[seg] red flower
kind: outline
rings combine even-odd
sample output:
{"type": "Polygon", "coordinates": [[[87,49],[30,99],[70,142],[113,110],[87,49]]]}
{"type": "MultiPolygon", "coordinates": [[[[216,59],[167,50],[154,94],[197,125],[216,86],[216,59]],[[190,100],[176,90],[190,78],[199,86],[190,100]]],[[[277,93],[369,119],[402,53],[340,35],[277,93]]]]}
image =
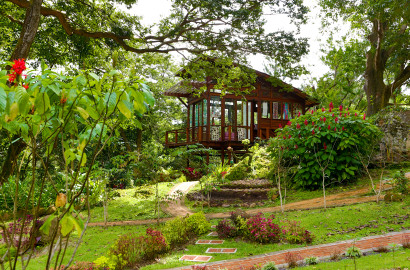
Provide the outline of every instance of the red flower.
{"type": "Polygon", "coordinates": [[[343,127],[342,125],[342,131],[346,130],[345,129],[344,125],[343,127]]]}
{"type": "Polygon", "coordinates": [[[323,122],[326,122],[326,117],[324,117],[323,120],[323,122]]]}
{"type": "Polygon", "coordinates": [[[311,112],[312,116],[314,113],[314,111],[312,109],[311,112]]]}
{"type": "Polygon", "coordinates": [[[296,128],[299,129],[300,129],[300,125],[301,124],[297,123],[296,128]]]}
{"type": "Polygon", "coordinates": [[[304,123],[307,127],[308,123],[307,119],[305,119],[304,123]]]}
{"type": "MultiPolygon", "coordinates": [[[[67,98],[63,96],[60,100],[60,104],[65,104],[67,100],[67,98]]],[[[188,170],[190,169],[192,168],[188,168],[188,170]]]]}
{"type": "Polygon", "coordinates": [[[344,110],[343,109],[343,105],[340,105],[339,108],[340,111],[344,110]]]}
{"type": "Polygon", "coordinates": [[[282,128],[282,126],[283,125],[279,124],[279,128],[282,128]]]}
{"type": "Polygon", "coordinates": [[[291,122],[289,120],[287,124],[289,126],[291,126],[291,122]]]}
{"type": "Polygon", "coordinates": [[[13,83],[15,80],[17,76],[16,73],[12,72],[13,73],[8,74],[9,79],[8,79],[10,83],[13,83]]]}
{"type": "Polygon", "coordinates": [[[312,126],[316,125],[315,124],[312,120],[312,126]]]}
{"type": "Polygon", "coordinates": [[[25,60],[23,59],[17,59],[19,60],[14,60],[14,64],[13,64],[12,68],[15,72],[17,75],[21,75],[22,73],[26,68],[25,64],[25,60]]]}
{"type": "Polygon", "coordinates": [[[288,136],[289,140],[292,136],[290,135],[288,136]]]}
{"type": "Polygon", "coordinates": [[[347,117],[347,116],[346,112],[344,116],[347,117]]]}
{"type": "Polygon", "coordinates": [[[332,117],[334,117],[335,116],[333,112],[332,117]]]}
{"type": "Polygon", "coordinates": [[[329,109],[333,109],[334,107],[332,102],[330,102],[329,107],[329,109]]]}
{"type": "Polygon", "coordinates": [[[227,173],[228,172],[224,171],[222,172],[221,173],[222,179],[227,173]]]}
{"type": "Polygon", "coordinates": [[[340,118],[342,116],[342,112],[340,112],[339,114],[340,118]]]}
{"type": "Polygon", "coordinates": [[[324,150],[328,149],[327,148],[327,146],[325,142],[323,148],[324,146],[324,150]]]}
{"type": "Polygon", "coordinates": [[[321,127],[319,127],[319,132],[321,129],[321,127]]]}
{"type": "Polygon", "coordinates": [[[333,109],[329,108],[329,112],[332,112],[332,110],[333,109]]]}
{"type": "Polygon", "coordinates": [[[335,133],[337,130],[336,126],[334,129],[335,133]]]}
{"type": "Polygon", "coordinates": [[[356,112],[355,114],[356,118],[358,115],[356,112]]]}
{"type": "Polygon", "coordinates": [[[312,131],[312,135],[315,135],[315,132],[313,128],[312,131]]]}
{"type": "Polygon", "coordinates": [[[298,145],[295,145],[295,149],[298,149],[298,145]]]}
{"type": "Polygon", "coordinates": [[[24,84],[24,82],[22,86],[27,90],[29,87],[29,85],[28,84],[24,84]]]}
{"type": "Polygon", "coordinates": [[[298,117],[302,116],[301,115],[301,112],[298,112],[298,117]]]}
{"type": "Polygon", "coordinates": [[[328,130],[332,129],[331,128],[329,124],[328,126],[328,130]]]}
{"type": "Polygon", "coordinates": [[[322,112],[326,111],[325,110],[324,106],[323,108],[322,106],[322,112]]]}
{"type": "Polygon", "coordinates": [[[283,136],[283,139],[286,139],[286,136],[283,136]]]}
{"type": "Polygon", "coordinates": [[[348,112],[349,117],[350,116],[350,112],[348,112]]]}
{"type": "Polygon", "coordinates": [[[335,119],[336,124],[337,123],[339,119],[338,118],[337,116],[335,119]]]}
{"type": "Polygon", "coordinates": [[[364,114],[363,119],[364,120],[366,120],[366,114],[364,114]]]}

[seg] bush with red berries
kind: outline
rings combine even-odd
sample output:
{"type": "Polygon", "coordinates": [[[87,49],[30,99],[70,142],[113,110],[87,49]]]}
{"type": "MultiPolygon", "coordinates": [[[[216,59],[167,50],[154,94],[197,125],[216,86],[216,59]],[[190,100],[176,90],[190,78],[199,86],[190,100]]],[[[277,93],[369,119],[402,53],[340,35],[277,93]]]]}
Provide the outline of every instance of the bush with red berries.
{"type": "Polygon", "coordinates": [[[342,106],[334,108],[332,102],[328,108],[322,108],[318,110],[311,110],[289,121],[285,127],[276,130],[277,136],[271,139],[268,150],[273,158],[281,157],[288,166],[297,166],[296,176],[292,179],[297,186],[308,189],[316,189],[322,185],[322,172],[324,172],[326,185],[354,179],[358,172],[362,167],[359,155],[364,156],[368,155],[374,148],[381,136],[380,130],[366,119],[366,115],[342,106]]]}

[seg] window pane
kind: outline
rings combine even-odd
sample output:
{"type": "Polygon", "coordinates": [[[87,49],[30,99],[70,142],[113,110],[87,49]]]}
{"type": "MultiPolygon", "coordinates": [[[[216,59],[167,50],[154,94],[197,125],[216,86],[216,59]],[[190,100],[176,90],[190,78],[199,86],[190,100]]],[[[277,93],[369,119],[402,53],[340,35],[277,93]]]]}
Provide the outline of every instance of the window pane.
{"type": "Polygon", "coordinates": [[[203,101],[203,125],[207,125],[207,101],[205,98],[203,101]]]}
{"type": "Polygon", "coordinates": [[[262,118],[270,118],[270,103],[266,101],[263,101],[262,104],[262,118]]]}
{"type": "Polygon", "coordinates": [[[213,125],[221,125],[221,101],[219,96],[212,96],[210,102],[210,107],[211,113],[210,111],[211,123],[213,125]]]}
{"type": "Polygon", "coordinates": [[[283,119],[286,120],[292,119],[291,118],[289,104],[290,103],[284,102],[282,106],[283,115],[283,119]]]}
{"type": "Polygon", "coordinates": [[[225,124],[226,126],[231,125],[235,124],[234,123],[234,103],[232,99],[225,99],[225,124]]]}
{"type": "Polygon", "coordinates": [[[240,126],[244,125],[243,118],[243,105],[245,103],[241,100],[237,100],[237,114],[236,112],[237,120],[237,125],[240,126]]]}

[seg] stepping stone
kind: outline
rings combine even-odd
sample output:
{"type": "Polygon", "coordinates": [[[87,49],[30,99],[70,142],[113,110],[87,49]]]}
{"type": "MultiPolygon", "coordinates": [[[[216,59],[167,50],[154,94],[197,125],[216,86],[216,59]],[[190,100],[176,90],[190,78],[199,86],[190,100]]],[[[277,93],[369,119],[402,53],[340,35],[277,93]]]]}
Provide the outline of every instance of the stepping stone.
{"type": "Polygon", "coordinates": [[[236,253],[237,249],[235,248],[208,248],[206,251],[206,253],[236,253]]]}
{"type": "Polygon", "coordinates": [[[213,257],[211,256],[195,255],[184,255],[178,260],[182,261],[186,261],[201,262],[207,262],[213,257]]]}
{"type": "Polygon", "coordinates": [[[211,232],[206,236],[218,236],[218,233],[214,231],[215,232],[211,232]]]}
{"type": "Polygon", "coordinates": [[[223,244],[224,242],[224,240],[199,240],[195,243],[198,244],[223,244]]]}

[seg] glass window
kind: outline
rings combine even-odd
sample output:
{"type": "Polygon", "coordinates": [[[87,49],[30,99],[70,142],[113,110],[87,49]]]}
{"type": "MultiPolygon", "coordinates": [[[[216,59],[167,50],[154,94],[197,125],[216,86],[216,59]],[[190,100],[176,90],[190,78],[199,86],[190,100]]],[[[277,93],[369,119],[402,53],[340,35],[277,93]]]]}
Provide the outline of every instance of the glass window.
{"type": "Polygon", "coordinates": [[[286,102],[285,102],[283,103],[282,104],[283,118],[284,120],[288,120],[292,118],[290,112],[290,104],[286,102]]]}
{"type": "Polygon", "coordinates": [[[270,102],[266,101],[263,101],[262,104],[262,118],[270,118],[270,102]]]}
{"type": "Polygon", "coordinates": [[[214,125],[221,125],[221,101],[219,96],[212,96],[210,102],[210,110],[211,124],[214,125]]]}
{"type": "Polygon", "coordinates": [[[275,119],[281,119],[281,106],[280,102],[272,102],[272,118],[275,119]]]}
{"type": "Polygon", "coordinates": [[[225,99],[225,126],[232,125],[234,125],[234,103],[233,99],[225,99]]]}
{"type": "MultiPolygon", "coordinates": [[[[241,100],[237,100],[237,114],[236,112],[237,120],[237,125],[240,126],[244,125],[244,105],[246,106],[246,103],[241,100]]],[[[246,112],[246,107],[245,109],[246,112]]]]}
{"type": "Polygon", "coordinates": [[[194,107],[193,105],[189,105],[189,126],[192,127],[193,125],[193,111],[194,107]]]}
{"type": "Polygon", "coordinates": [[[207,125],[207,101],[205,98],[203,101],[203,125],[207,125]]]}

